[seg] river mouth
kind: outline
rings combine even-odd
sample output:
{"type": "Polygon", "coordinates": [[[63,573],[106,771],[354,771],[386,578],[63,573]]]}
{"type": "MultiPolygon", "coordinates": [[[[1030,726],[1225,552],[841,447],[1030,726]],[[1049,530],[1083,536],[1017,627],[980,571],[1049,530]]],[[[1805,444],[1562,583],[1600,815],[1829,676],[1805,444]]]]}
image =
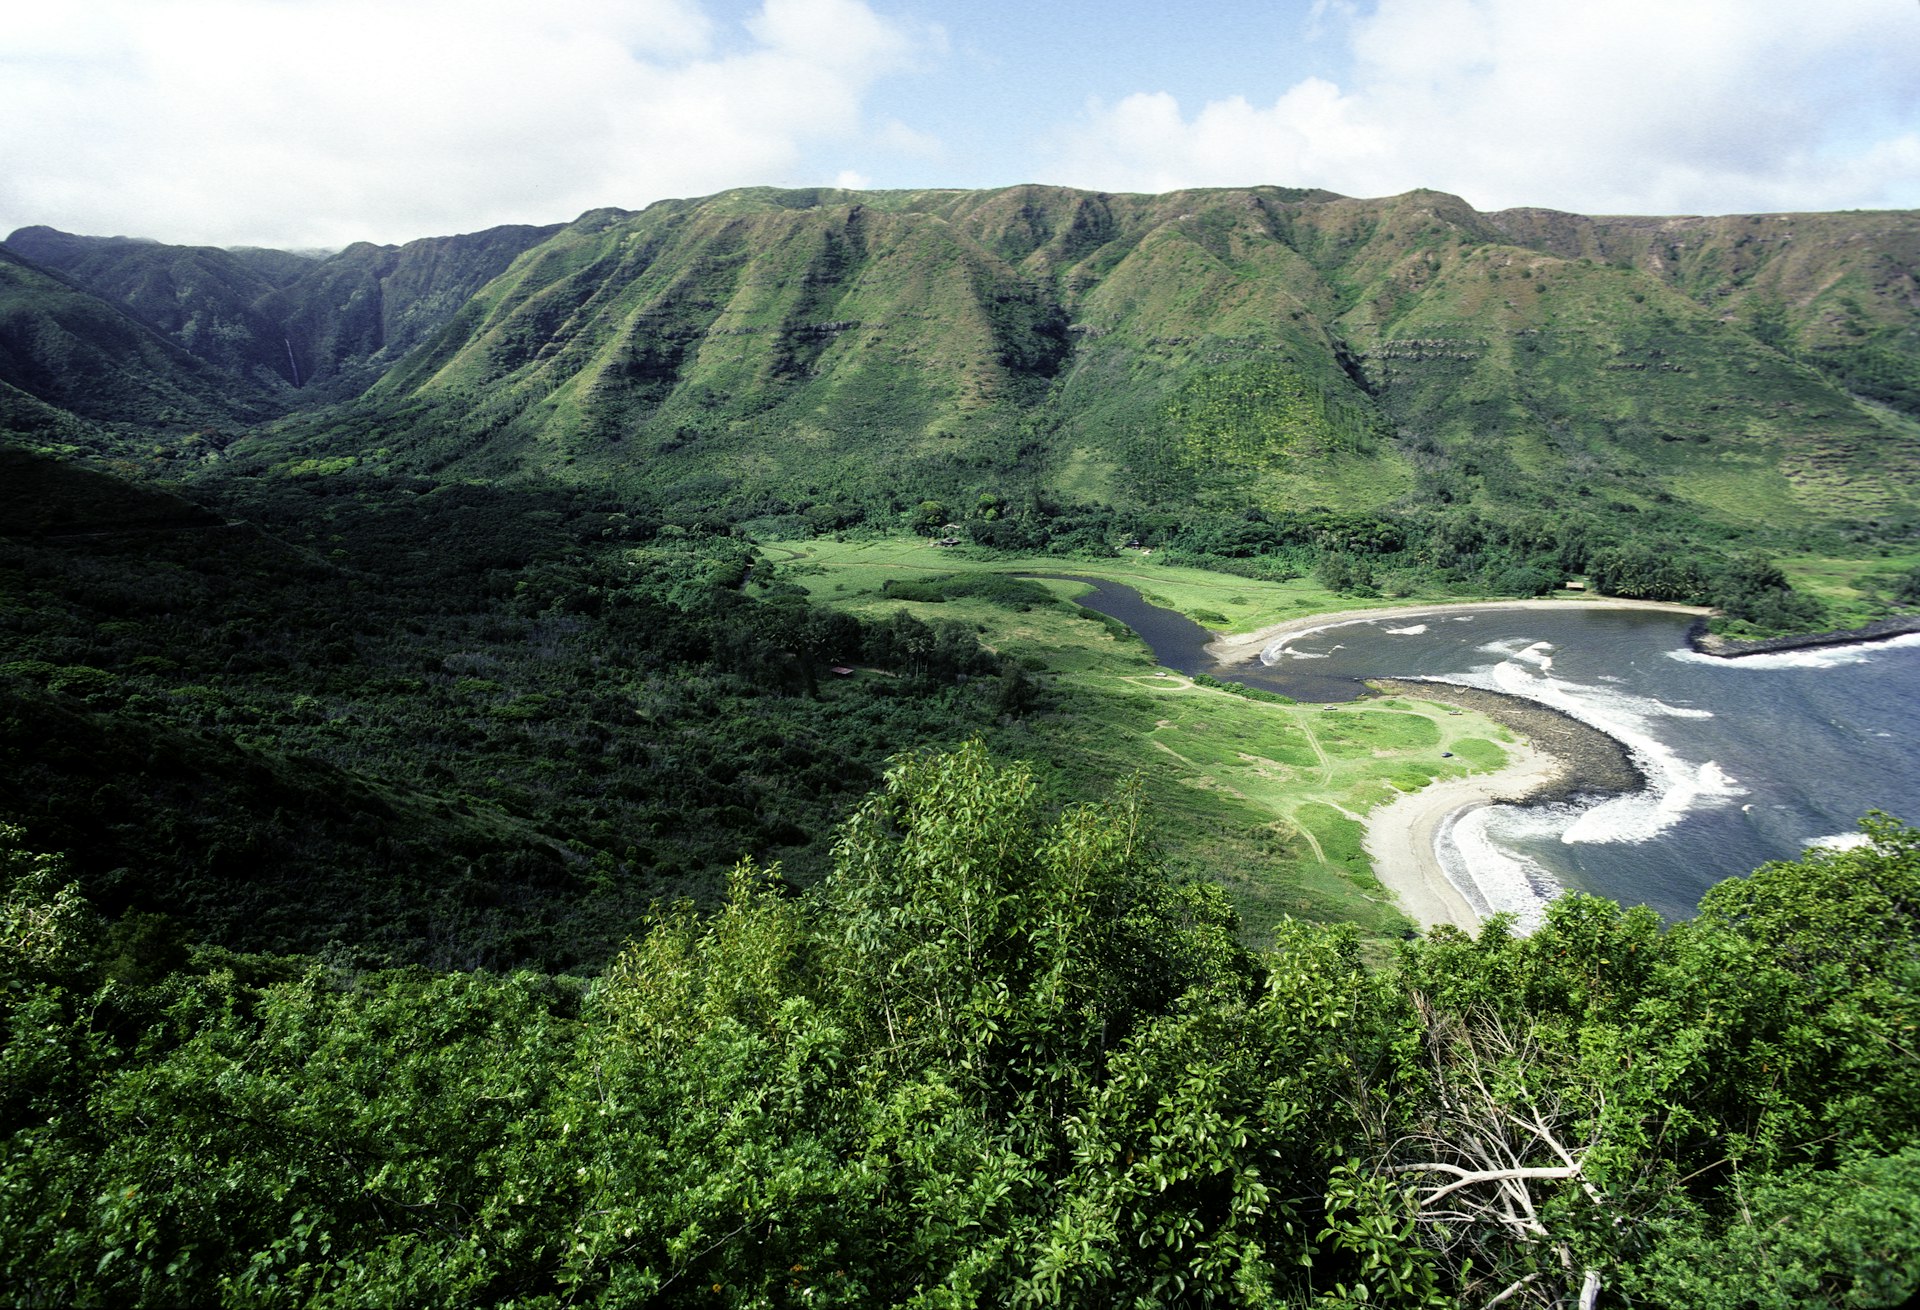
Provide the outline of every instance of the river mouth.
{"type": "Polygon", "coordinates": [[[1280,694],[1299,701],[1315,703],[1347,702],[1369,694],[1366,677],[1354,675],[1322,675],[1310,669],[1267,665],[1257,660],[1223,665],[1206,649],[1217,635],[1183,615],[1148,602],[1134,588],[1120,583],[1079,575],[1039,575],[1088,585],[1092,591],[1078,598],[1080,605],[1120,621],[1146,641],[1160,665],[1191,676],[1202,675],[1280,694]]]}
{"type": "Polygon", "coordinates": [[[1730,661],[1696,655],[1687,644],[1690,616],[1641,610],[1520,605],[1340,619],[1270,645],[1263,659],[1222,666],[1205,648],[1215,634],[1115,583],[1077,577],[1093,589],[1080,603],[1129,625],[1168,667],[1316,702],[1353,700],[1388,678],[1397,693],[1470,703],[1570,764],[1573,778],[1543,803],[1489,806],[1450,828],[1437,855],[1455,879],[1480,877],[1507,889],[1492,905],[1535,921],[1552,895],[1569,888],[1651,906],[1670,919],[1690,917],[1708,886],[1772,860],[1798,858],[1808,846],[1844,843],[1869,809],[1920,819],[1920,638],[1730,661]]]}

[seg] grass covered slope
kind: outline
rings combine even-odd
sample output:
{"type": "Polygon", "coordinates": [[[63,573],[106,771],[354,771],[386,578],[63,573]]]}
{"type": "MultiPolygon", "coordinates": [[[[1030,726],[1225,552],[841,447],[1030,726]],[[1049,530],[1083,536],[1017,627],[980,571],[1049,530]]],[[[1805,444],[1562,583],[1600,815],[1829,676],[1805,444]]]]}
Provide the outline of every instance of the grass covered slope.
{"type": "Polygon", "coordinates": [[[1422,507],[1670,509],[1718,526],[1910,517],[1920,453],[1920,340],[1911,269],[1920,229],[1912,213],[1600,220],[1527,209],[1486,214],[1432,190],[1368,201],[1272,186],[1121,196],[1029,185],[990,191],[746,191],[587,214],[562,228],[508,228],[308,259],[22,229],[15,249],[68,281],[32,282],[14,261],[7,383],[92,421],[175,425],[208,410],[179,404],[181,361],[133,344],[81,290],[114,304],[225,376],[226,399],[302,414],[284,434],[239,448],[261,458],[378,459],[395,468],[623,480],[729,516],[1044,493],[1123,506],[1277,511],[1422,507]],[[41,320],[85,326],[59,332],[21,327],[29,307],[41,320]],[[324,407],[372,383],[373,392],[345,410],[324,407]],[[111,384],[73,389],[67,375],[111,384]],[[119,351],[111,374],[94,356],[119,351]]]}
{"type": "Polygon", "coordinates": [[[1377,392],[1402,429],[1421,433],[1426,454],[1437,456],[1430,490],[1441,498],[1471,498],[1476,485],[1518,500],[1528,484],[1574,488],[1645,507],[1679,501],[1715,521],[1800,521],[1909,512],[1920,456],[1913,423],[1860,406],[1815,373],[1684,296],[1638,272],[1503,247],[1485,247],[1439,270],[1419,301],[1389,323],[1355,331],[1377,392]]]}
{"type": "Polygon", "coordinates": [[[1530,210],[1486,214],[1432,190],[1367,201],[1271,186],[1122,196],[1028,185],[989,191],[748,190],[588,214],[561,228],[509,228],[394,247],[356,246],[320,261],[23,230],[16,238],[68,281],[33,282],[15,261],[12,322],[89,323],[82,331],[14,328],[1,378],[55,412],[14,407],[16,439],[46,442],[62,410],[90,421],[153,426],[163,455],[205,414],[236,419],[239,395],[295,416],[276,429],[221,430],[206,450],[230,449],[247,469],[325,465],[491,477],[531,474],[606,485],[727,520],[808,515],[825,525],[990,496],[1205,514],[1438,511],[1662,516],[1686,536],[1910,522],[1920,475],[1920,339],[1910,266],[1920,222],[1910,213],[1599,220],[1530,210]],[[225,374],[226,406],[180,405],[182,359],[109,330],[111,302],[225,374]]]}
{"type": "MultiPolygon", "coordinates": [[[[639,479],[674,496],[737,506],[1048,492],[1116,504],[1359,510],[1410,504],[1550,507],[1576,495],[1637,508],[1673,505],[1713,522],[1804,522],[1913,513],[1920,427],[1891,390],[1866,387],[1835,350],[1912,356],[1915,313],[1896,268],[1917,224],[1912,214],[1876,215],[1859,241],[1805,241],[1726,285],[1580,219],[1576,236],[1521,214],[1481,215],[1455,197],[1424,191],[1370,202],[1270,186],[1131,197],[1030,186],[987,192],[745,191],[586,216],[532,249],[463,308],[440,337],[388,374],[352,417],[333,417],[296,439],[315,448],[392,447],[411,465],[639,479]]],[[[1801,237],[1831,230],[1847,216],[1811,216],[1801,237]]]]}
{"type": "Polygon", "coordinates": [[[1712,217],[1585,217],[1540,210],[1510,210],[1489,216],[1489,221],[1519,242],[1568,258],[1581,257],[1631,266],[1654,275],[1771,346],[1795,353],[1857,394],[1912,416],[1920,412],[1920,341],[1912,314],[1920,256],[1920,231],[1908,213],[1767,214],[1712,217]]]}
{"type": "Polygon", "coordinates": [[[192,353],[227,372],[275,389],[292,380],[284,335],[260,305],[310,266],[314,261],[293,256],[272,263],[237,252],[207,247],[185,247],[127,238],[82,237],[45,227],[26,227],[9,235],[6,249],[118,305],[192,353]]]}

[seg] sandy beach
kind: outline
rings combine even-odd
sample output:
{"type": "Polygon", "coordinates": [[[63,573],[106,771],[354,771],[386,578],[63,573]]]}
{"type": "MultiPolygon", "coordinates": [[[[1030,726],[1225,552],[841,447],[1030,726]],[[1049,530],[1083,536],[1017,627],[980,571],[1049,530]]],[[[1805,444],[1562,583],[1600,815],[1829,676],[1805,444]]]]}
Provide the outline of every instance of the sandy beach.
{"type": "Polygon", "coordinates": [[[1254,658],[1276,640],[1334,625],[1382,618],[1411,619],[1434,615],[1505,610],[1536,610],[1545,608],[1640,609],[1705,616],[1714,612],[1709,608],[1672,603],[1603,597],[1549,598],[1384,607],[1310,615],[1282,621],[1245,634],[1220,636],[1206,646],[1206,651],[1222,664],[1231,664],[1254,658]]]}
{"type": "Polygon", "coordinates": [[[1561,761],[1525,741],[1502,744],[1510,759],[1506,767],[1495,772],[1439,781],[1371,809],[1365,816],[1363,846],[1381,883],[1394,893],[1402,910],[1424,930],[1440,924],[1450,924],[1472,933],[1479,926],[1479,916],[1445,874],[1436,855],[1436,839],[1448,816],[1489,803],[1522,800],[1555,783],[1565,769],[1561,761]]]}
{"type": "MultiPolygon", "coordinates": [[[[1436,839],[1451,815],[1491,803],[1526,800],[1568,783],[1573,772],[1587,772],[1584,752],[1581,769],[1534,744],[1527,720],[1557,712],[1537,707],[1507,725],[1522,733],[1520,741],[1503,744],[1509,758],[1506,766],[1495,772],[1436,782],[1416,792],[1404,794],[1366,812],[1363,845],[1382,884],[1394,893],[1402,910],[1424,929],[1449,923],[1471,933],[1479,927],[1479,916],[1446,875],[1437,855],[1436,839]]],[[[1334,625],[1381,618],[1410,619],[1433,615],[1546,608],[1645,609],[1700,615],[1712,612],[1701,607],[1613,598],[1583,597],[1385,607],[1305,616],[1270,625],[1252,633],[1219,637],[1206,650],[1223,665],[1254,659],[1275,641],[1334,625]]],[[[1514,720],[1488,704],[1489,695],[1465,690],[1456,698],[1441,684],[1393,685],[1394,692],[1466,706],[1496,718],[1514,720]]],[[[1567,724],[1590,735],[1595,731],[1568,719],[1567,724]]]]}

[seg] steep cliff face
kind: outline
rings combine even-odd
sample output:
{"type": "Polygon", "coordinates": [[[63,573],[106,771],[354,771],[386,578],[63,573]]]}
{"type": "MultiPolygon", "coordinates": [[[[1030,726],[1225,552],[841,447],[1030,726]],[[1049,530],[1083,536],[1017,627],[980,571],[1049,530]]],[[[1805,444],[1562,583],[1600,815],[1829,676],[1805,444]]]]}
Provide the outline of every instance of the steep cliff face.
{"type": "Polygon", "coordinates": [[[287,379],[289,368],[276,323],[258,306],[296,274],[293,269],[213,248],[172,246],[134,239],[81,237],[38,226],[17,231],[6,240],[7,249],[122,308],[181,347],[223,371],[272,390],[287,379]]]}
{"type": "Polygon", "coordinates": [[[11,252],[122,308],[194,355],[277,396],[280,409],[289,410],[351,396],[447,321],[460,306],[528,247],[556,231],[556,227],[501,227],[469,235],[423,239],[397,247],[360,243],[326,258],[263,250],[173,246],[129,238],[76,236],[44,227],[21,228],[5,242],[11,252]]]}
{"type": "Polygon", "coordinates": [[[300,388],[315,388],[315,397],[340,398],[356,394],[441,327],[481,288],[503,272],[519,254],[559,230],[553,225],[500,227],[473,234],[417,240],[398,247],[358,243],[323,261],[264,300],[261,309],[279,325],[300,388]]]}
{"type": "Polygon", "coordinates": [[[41,432],[71,431],[95,422],[141,425],[159,434],[176,434],[201,425],[241,423],[264,416],[270,401],[261,388],[190,353],[129,312],[84,291],[0,248],[0,420],[8,429],[41,432]]]}

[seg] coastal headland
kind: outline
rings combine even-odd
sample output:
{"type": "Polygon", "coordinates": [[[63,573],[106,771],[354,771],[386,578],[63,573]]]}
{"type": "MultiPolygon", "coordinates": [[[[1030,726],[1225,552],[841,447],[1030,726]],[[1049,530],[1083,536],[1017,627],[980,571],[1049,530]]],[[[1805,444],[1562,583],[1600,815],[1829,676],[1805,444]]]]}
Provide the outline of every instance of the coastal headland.
{"type": "Polygon", "coordinates": [[[1728,659],[1738,659],[1744,656],[1875,642],[1920,632],[1920,613],[1890,616],[1856,628],[1749,640],[1730,638],[1706,631],[1704,621],[1696,625],[1689,638],[1693,649],[1701,653],[1728,659]]]}

